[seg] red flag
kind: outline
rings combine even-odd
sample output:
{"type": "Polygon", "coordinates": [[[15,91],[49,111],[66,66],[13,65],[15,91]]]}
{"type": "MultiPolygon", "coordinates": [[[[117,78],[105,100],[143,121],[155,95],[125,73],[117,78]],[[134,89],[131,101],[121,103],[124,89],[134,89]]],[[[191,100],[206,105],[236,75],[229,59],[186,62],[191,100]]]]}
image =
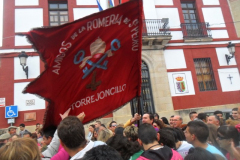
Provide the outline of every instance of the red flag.
{"type": "Polygon", "coordinates": [[[44,98],[50,102],[46,110],[45,119],[45,126],[52,124],[57,125],[61,121],[59,114],[64,112],[71,107],[70,115],[77,115],[82,112],[85,112],[86,116],[83,123],[88,122],[112,112],[125,104],[135,97],[140,96],[141,88],[141,73],[142,19],[142,0],[134,0],[118,6],[89,16],[70,23],[55,27],[47,28],[40,28],[34,29],[26,34],[29,40],[38,51],[42,59],[45,63],[45,71],[35,80],[28,85],[23,92],[35,94],[44,98]]]}
{"type": "Polygon", "coordinates": [[[124,3],[130,1],[128,0],[121,0],[121,3],[124,3]]]}

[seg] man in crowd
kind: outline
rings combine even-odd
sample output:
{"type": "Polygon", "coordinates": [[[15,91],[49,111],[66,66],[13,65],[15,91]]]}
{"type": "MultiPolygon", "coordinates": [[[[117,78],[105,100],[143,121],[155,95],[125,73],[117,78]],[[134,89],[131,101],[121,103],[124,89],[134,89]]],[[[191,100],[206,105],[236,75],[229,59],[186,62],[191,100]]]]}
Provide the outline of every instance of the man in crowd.
{"type": "Polygon", "coordinates": [[[40,123],[38,123],[37,122],[35,131],[42,129],[41,128],[40,123]]]}
{"type": "Polygon", "coordinates": [[[170,127],[173,127],[173,120],[174,116],[173,114],[170,118],[169,125],[170,123],[170,127]]]}
{"type": "Polygon", "coordinates": [[[12,135],[16,134],[16,131],[17,127],[15,126],[10,126],[9,128],[8,126],[8,131],[10,135],[12,135]]]}
{"type": "Polygon", "coordinates": [[[232,110],[232,114],[233,120],[238,120],[238,108],[233,108],[232,110]]]}
{"type": "Polygon", "coordinates": [[[142,123],[144,123],[142,124],[147,123],[152,125],[154,117],[153,114],[149,113],[145,113],[142,118],[142,123]]]}
{"type": "Polygon", "coordinates": [[[195,148],[198,147],[205,149],[213,154],[218,155],[226,159],[224,155],[215,147],[213,146],[208,144],[207,141],[209,135],[209,131],[208,127],[204,122],[198,121],[190,121],[187,125],[187,127],[185,131],[184,132],[187,142],[193,145],[195,148]]]}
{"type": "Polygon", "coordinates": [[[109,129],[114,133],[115,131],[115,127],[116,129],[117,125],[116,121],[112,121],[109,125],[109,129]]]}
{"type": "Polygon", "coordinates": [[[4,133],[6,134],[2,134],[0,137],[0,148],[4,145],[11,139],[11,135],[8,133],[4,133]]]}
{"type": "Polygon", "coordinates": [[[24,133],[28,132],[29,131],[25,129],[25,123],[24,125],[23,123],[19,125],[20,129],[19,136],[22,137],[23,137],[24,133]]]}
{"type": "Polygon", "coordinates": [[[193,111],[189,113],[189,117],[192,122],[195,118],[199,117],[198,116],[197,112],[193,111]]]}
{"type": "Polygon", "coordinates": [[[50,126],[46,128],[43,130],[43,142],[47,145],[49,145],[51,142],[53,138],[54,134],[56,130],[56,127],[54,126],[50,126]]]}
{"type": "Polygon", "coordinates": [[[154,119],[159,120],[159,116],[156,112],[154,115],[154,119]]]}
{"type": "Polygon", "coordinates": [[[213,115],[208,117],[208,122],[206,123],[210,124],[214,124],[215,126],[220,127],[220,120],[218,116],[217,115],[213,115]]]}
{"type": "Polygon", "coordinates": [[[219,117],[219,122],[220,126],[223,125],[227,124],[225,123],[225,119],[223,119],[223,112],[218,110],[214,112],[214,116],[215,115],[219,117]]]}
{"type": "Polygon", "coordinates": [[[181,128],[181,129],[187,125],[183,124],[183,120],[181,116],[177,115],[176,114],[173,118],[173,127],[176,128],[181,128]]]}
{"type": "Polygon", "coordinates": [[[179,158],[179,160],[182,160],[182,158],[177,152],[166,146],[163,146],[158,143],[158,139],[159,141],[161,137],[160,136],[156,131],[151,124],[146,123],[141,125],[140,126],[138,132],[138,140],[139,144],[143,146],[144,150],[145,150],[137,160],[147,159],[156,160],[169,160],[173,157],[171,156],[178,154],[179,158]]]}
{"type": "MultiPolygon", "coordinates": [[[[32,134],[31,133],[27,131],[27,133],[26,131],[23,135],[24,138],[31,138],[32,134]]],[[[50,144],[50,143],[49,142],[49,144],[50,144]]]]}
{"type": "Polygon", "coordinates": [[[101,121],[96,121],[95,124],[95,128],[99,128],[101,125],[101,121]]]}
{"type": "Polygon", "coordinates": [[[206,113],[199,113],[197,118],[200,120],[201,120],[205,123],[209,122],[208,121],[208,117],[206,113]]]}
{"type": "Polygon", "coordinates": [[[73,116],[69,116],[69,117],[64,118],[61,122],[58,127],[58,134],[60,141],[61,144],[67,153],[72,157],[71,160],[74,160],[82,158],[85,154],[88,151],[94,147],[105,144],[105,143],[98,141],[94,141],[96,142],[89,141],[89,143],[87,143],[87,141],[85,138],[85,133],[84,128],[82,123],[77,117],[73,116]]]}

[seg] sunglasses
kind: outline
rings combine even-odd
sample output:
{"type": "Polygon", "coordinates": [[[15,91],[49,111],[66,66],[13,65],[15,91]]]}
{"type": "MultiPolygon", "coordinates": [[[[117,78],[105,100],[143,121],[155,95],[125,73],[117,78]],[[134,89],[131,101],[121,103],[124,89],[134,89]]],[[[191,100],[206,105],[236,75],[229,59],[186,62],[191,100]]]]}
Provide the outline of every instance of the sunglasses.
{"type": "Polygon", "coordinates": [[[116,127],[118,125],[112,125],[112,127],[116,127]]]}

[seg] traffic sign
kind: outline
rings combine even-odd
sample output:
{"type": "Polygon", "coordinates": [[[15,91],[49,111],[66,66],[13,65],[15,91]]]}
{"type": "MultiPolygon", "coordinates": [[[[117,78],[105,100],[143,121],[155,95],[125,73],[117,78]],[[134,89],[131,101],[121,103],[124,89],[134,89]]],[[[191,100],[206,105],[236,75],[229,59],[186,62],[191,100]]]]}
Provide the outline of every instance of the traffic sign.
{"type": "Polygon", "coordinates": [[[13,118],[18,117],[18,107],[16,106],[6,106],[5,109],[5,118],[13,118]]]}

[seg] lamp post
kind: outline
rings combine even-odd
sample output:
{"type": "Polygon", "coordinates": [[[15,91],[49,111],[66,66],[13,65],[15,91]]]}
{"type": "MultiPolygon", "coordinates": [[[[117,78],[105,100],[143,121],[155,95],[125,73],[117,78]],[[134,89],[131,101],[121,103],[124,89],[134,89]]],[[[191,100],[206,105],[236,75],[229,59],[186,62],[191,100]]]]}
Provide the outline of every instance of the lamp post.
{"type": "Polygon", "coordinates": [[[227,63],[229,65],[229,62],[231,58],[233,58],[235,54],[235,44],[232,44],[230,41],[227,47],[229,52],[229,54],[225,54],[226,59],[227,63]],[[230,55],[229,55],[230,54],[230,55]]]}
{"type": "Polygon", "coordinates": [[[22,67],[24,72],[25,72],[27,78],[28,80],[28,66],[26,66],[26,64],[28,56],[25,52],[26,51],[22,51],[18,56],[20,59],[20,64],[22,67]]]}

